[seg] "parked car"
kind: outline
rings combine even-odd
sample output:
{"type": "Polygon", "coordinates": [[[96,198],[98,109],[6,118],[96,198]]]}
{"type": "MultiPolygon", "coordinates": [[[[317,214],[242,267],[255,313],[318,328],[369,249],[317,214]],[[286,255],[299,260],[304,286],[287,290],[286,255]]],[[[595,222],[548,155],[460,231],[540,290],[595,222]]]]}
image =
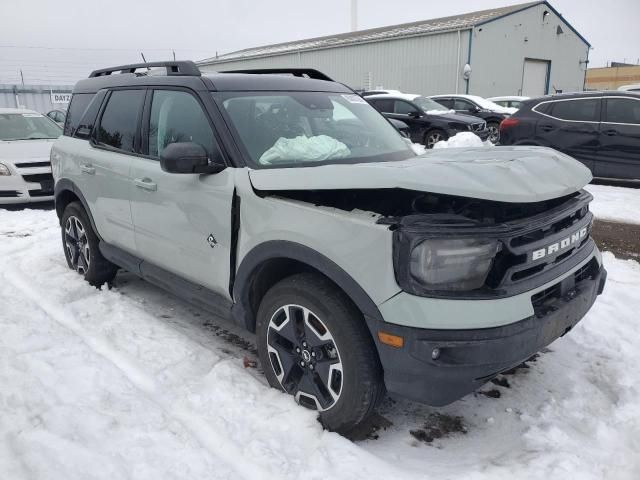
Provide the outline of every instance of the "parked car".
{"type": "Polygon", "coordinates": [[[387,120],[352,90],[317,71],[306,69],[278,69],[293,76],[262,75],[270,70],[202,74],[192,62],[163,62],[115,67],[97,71],[75,85],[64,133],[52,149],[56,202],[66,263],[94,286],[113,281],[120,267],[256,332],[257,351],[268,382],[318,413],[325,427],[345,433],[369,418],[387,391],[432,405],[447,405],[527,358],[567,332],[585,315],[605,285],[606,272],[590,232],[593,216],[587,209],[592,196],[581,188],[592,179],[588,169],[566,155],[550,149],[522,147],[430,151],[427,159],[417,156],[387,120]],[[166,68],[157,75],[135,74],[137,69],[166,68]]]}
{"type": "Polygon", "coordinates": [[[53,141],[62,134],[62,129],[47,117],[35,111],[23,109],[5,108],[0,108],[0,204],[11,204],[49,201],[53,200],[53,181],[49,156],[53,141]]]}
{"type": "Polygon", "coordinates": [[[630,85],[625,85],[618,88],[618,91],[625,91],[640,92],[640,84],[632,84],[630,85]]]}
{"type": "Polygon", "coordinates": [[[363,97],[374,95],[387,94],[392,94],[396,95],[401,94],[403,93],[398,90],[389,90],[380,89],[376,90],[366,90],[361,92],[360,95],[363,97]]]}
{"type": "Polygon", "coordinates": [[[461,95],[441,95],[431,96],[432,99],[449,109],[453,109],[458,113],[476,116],[485,120],[489,131],[489,140],[494,144],[498,143],[500,139],[499,128],[500,123],[510,115],[514,113],[517,109],[503,107],[478,96],[470,95],[461,95]]]}
{"type": "Polygon", "coordinates": [[[410,132],[410,139],[415,143],[420,143],[431,149],[438,141],[445,140],[458,133],[471,131],[477,135],[484,141],[490,136],[485,122],[471,116],[458,114],[447,109],[431,99],[416,94],[380,94],[366,97],[368,102],[389,119],[401,120],[409,126],[410,132]]]}
{"type": "Polygon", "coordinates": [[[592,171],[594,176],[621,179],[640,179],[640,94],[632,92],[608,91],[556,95],[543,97],[525,102],[519,111],[501,124],[501,143],[508,145],[538,145],[551,147],[572,156],[585,164],[592,171]]]}
{"type": "Polygon", "coordinates": [[[503,107],[519,109],[523,101],[527,100],[531,97],[521,96],[503,96],[501,97],[493,97],[487,98],[487,100],[498,105],[503,107]]]}
{"type": "Polygon", "coordinates": [[[61,127],[63,127],[65,122],[66,114],[67,113],[61,110],[50,110],[46,115],[55,122],[61,127]]]}

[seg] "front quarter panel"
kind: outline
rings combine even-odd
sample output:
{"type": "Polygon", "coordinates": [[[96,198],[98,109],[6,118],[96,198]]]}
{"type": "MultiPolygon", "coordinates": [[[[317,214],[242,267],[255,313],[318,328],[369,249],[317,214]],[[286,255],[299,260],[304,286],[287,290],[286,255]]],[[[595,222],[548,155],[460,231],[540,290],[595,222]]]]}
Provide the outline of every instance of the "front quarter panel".
{"type": "Polygon", "coordinates": [[[256,247],[270,241],[287,241],[296,243],[312,249],[335,263],[354,279],[376,304],[381,303],[399,292],[400,288],[395,281],[392,256],[392,233],[387,226],[376,224],[377,216],[371,213],[360,211],[349,212],[333,208],[315,206],[311,204],[275,196],[258,196],[252,187],[247,174],[238,176],[237,188],[241,201],[240,229],[238,239],[238,265],[256,247]]]}

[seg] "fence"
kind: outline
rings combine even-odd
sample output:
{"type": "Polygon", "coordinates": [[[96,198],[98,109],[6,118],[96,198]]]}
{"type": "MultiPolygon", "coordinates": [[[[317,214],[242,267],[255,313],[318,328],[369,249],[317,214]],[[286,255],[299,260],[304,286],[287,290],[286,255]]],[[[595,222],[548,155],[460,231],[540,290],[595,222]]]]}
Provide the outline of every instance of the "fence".
{"type": "Polygon", "coordinates": [[[37,111],[43,114],[55,109],[66,111],[71,96],[72,86],[66,85],[18,85],[0,84],[0,108],[25,108],[37,111]]]}

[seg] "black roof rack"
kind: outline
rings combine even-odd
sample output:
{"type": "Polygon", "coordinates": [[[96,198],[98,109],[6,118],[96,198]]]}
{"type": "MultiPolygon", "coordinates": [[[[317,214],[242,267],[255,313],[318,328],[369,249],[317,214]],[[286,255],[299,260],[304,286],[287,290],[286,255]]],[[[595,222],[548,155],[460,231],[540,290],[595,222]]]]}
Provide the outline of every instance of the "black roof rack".
{"type": "Polygon", "coordinates": [[[330,81],[334,81],[325,74],[317,70],[309,68],[274,68],[272,69],[250,69],[236,70],[222,71],[218,73],[231,73],[254,74],[289,74],[298,77],[303,77],[320,80],[330,81]]]}
{"type": "Polygon", "coordinates": [[[164,62],[154,62],[134,64],[118,66],[92,71],[88,77],[91,78],[110,75],[115,72],[126,73],[135,73],[136,70],[141,68],[162,67],[166,67],[166,74],[169,76],[201,76],[201,72],[195,63],[191,61],[166,61],[164,62]]]}

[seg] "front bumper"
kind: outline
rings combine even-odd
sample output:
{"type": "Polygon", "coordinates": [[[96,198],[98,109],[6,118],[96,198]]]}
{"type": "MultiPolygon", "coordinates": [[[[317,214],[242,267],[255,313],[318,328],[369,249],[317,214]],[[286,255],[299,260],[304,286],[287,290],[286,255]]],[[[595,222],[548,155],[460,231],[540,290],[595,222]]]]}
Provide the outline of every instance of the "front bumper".
{"type": "Polygon", "coordinates": [[[573,328],[589,310],[605,286],[607,271],[593,258],[589,275],[577,281],[572,277],[563,278],[556,286],[556,298],[547,301],[530,316],[514,323],[491,328],[445,330],[416,328],[384,323],[379,329],[404,338],[404,347],[396,348],[378,343],[378,350],[384,370],[387,390],[391,393],[434,406],[444,406],[475,390],[497,375],[519,364],[573,328]]]}
{"type": "Polygon", "coordinates": [[[51,201],[54,199],[53,184],[53,180],[50,167],[39,168],[24,170],[13,169],[12,175],[6,176],[0,176],[0,205],[7,204],[18,204],[51,201]]]}

